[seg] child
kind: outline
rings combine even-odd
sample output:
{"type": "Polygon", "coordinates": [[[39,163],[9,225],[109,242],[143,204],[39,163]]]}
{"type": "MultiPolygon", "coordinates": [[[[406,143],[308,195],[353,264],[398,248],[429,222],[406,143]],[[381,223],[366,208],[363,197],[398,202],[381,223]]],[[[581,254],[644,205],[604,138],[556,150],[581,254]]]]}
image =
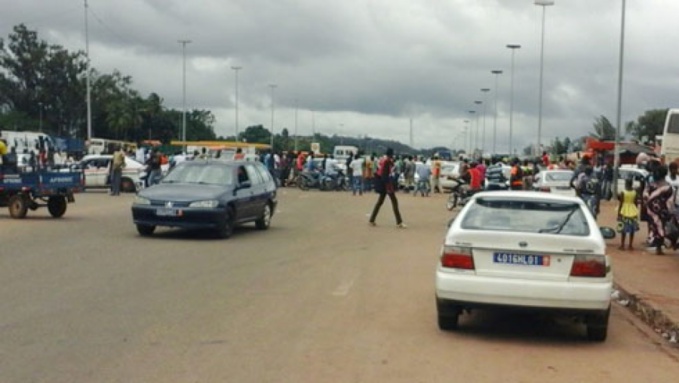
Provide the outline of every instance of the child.
{"type": "Polygon", "coordinates": [[[628,249],[633,250],[634,233],[639,230],[638,219],[639,210],[637,206],[637,191],[633,189],[633,181],[630,177],[625,180],[625,190],[621,191],[618,196],[619,203],[618,214],[619,230],[621,234],[621,242],[620,249],[625,250],[625,240],[628,233],[629,235],[629,244],[628,249]]]}

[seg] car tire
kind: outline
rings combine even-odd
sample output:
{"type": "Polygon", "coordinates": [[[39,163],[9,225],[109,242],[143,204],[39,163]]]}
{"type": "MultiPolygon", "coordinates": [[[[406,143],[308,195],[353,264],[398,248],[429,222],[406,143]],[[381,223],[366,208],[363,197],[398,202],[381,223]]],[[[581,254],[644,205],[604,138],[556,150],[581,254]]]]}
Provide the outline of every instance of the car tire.
{"type": "Polygon", "coordinates": [[[51,216],[55,218],[59,218],[63,216],[67,209],[67,202],[65,196],[53,196],[48,199],[48,210],[51,216]]]}
{"type": "Polygon", "coordinates": [[[152,236],[156,228],[156,226],[151,225],[147,225],[137,224],[136,226],[138,233],[142,236],[152,236]]]}
{"type": "Polygon", "coordinates": [[[215,233],[218,238],[223,239],[228,239],[233,233],[235,226],[235,210],[231,207],[227,207],[225,216],[224,221],[220,223],[218,228],[217,228],[215,233]]]}
{"type": "Polygon", "coordinates": [[[273,211],[272,206],[270,202],[267,202],[264,207],[264,210],[262,215],[259,219],[255,221],[255,225],[257,229],[262,230],[267,230],[270,226],[271,220],[273,213],[273,211]]]}
{"type": "Polygon", "coordinates": [[[28,209],[28,204],[26,199],[22,194],[17,194],[9,198],[8,204],[9,212],[11,217],[17,219],[22,219],[26,217],[28,209]]]}
{"type": "Polygon", "coordinates": [[[587,336],[588,340],[596,342],[602,342],[606,340],[607,336],[608,323],[610,314],[610,308],[605,311],[601,313],[589,315],[586,319],[587,332],[587,336]]]}
{"type": "Polygon", "coordinates": [[[453,331],[458,329],[459,317],[462,312],[461,307],[442,301],[437,298],[436,302],[437,306],[438,324],[439,329],[445,331],[453,331]]]}

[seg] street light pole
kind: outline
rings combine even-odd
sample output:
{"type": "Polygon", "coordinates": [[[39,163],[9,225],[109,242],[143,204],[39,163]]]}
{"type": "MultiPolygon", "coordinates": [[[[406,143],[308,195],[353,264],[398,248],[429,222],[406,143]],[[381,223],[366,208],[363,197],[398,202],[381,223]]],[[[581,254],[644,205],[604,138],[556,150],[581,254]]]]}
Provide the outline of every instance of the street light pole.
{"type": "Polygon", "coordinates": [[[470,145],[468,145],[468,141],[470,138],[469,125],[468,127],[469,120],[464,119],[466,120],[463,120],[464,124],[465,124],[463,128],[464,130],[464,150],[466,153],[468,157],[469,155],[469,151],[470,145]]]}
{"type": "Polygon", "coordinates": [[[182,43],[183,67],[183,77],[182,84],[183,82],[182,90],[183,98],[182,96],[183,101],[182,124],[182,140],[184,143],[184,152],[185,154],[187,149],[186,142],[186,45],[192,41],[190,40],[178,40],[178,43],[182,43]]]}
{"type": "Polygon", "coordinates": [[[474,143],[472,139],[473,135],[472,124],[473,126],[473,117],[476,112],[475,110],[469,110],[468,112],[470,116],[469,125],[470,138],[469,141],[470,146],[470,150],[472,157],[473,159],[473,155],[475,151],[474,143]]]}
{"type": "Polygon", "coordinates": [[[89,142],[91,138],[92,134],[91,92],[91,87],[90,83],[91,81],[89,49],[88,19],[88,4],[87,0],[84,0],[85,22],[85,31],[86,53],[86,96],[87,118],[87,141],[89,142]]]}
{"type": "Polygon", "coordinates": [[[235,140],[239,142],[239,123],[238,119],[239,115],[238,113],[239,103],[239,92],[238,73],[242,66],[231,66],[231,69],[234,70],[235,76],[235,140]]]}
{"type": "Polygon", "coordinates": [[[273,154],[274,146],[274,89],[278,86],[275,84],[269,84],[269,86],[271,90],[271,128],[270,149],[273,154]]]}
{"type": "Polygon", "coordinates": [[[514,85],[514,58],[516,49],[520,49],[522,47],[517,44],[509,44],[505,46],[510,49],[511,49],[512,53],[511,58],[510,86],[510,114],[509,137],[509,152],[513,154],[513,119],[514,85]]]}
{"type": "Polygon", "coordinates": [[[622,99],[623,87],[623,74],[624,52],[625,28],[626,4],[626,0],[622,0],[621,33],[619,53],[618,93],[617,101],[616,132],[616,137],[614,150],[614,154],[613,191],[613,195],[617,195],[618,192],[617,187],[618,171],[620,160],[620,150],[621,128],[622,121],[621,120],[622,99]]]}
{"type": "Polygon", "coordinates": [[[494,112],[494,116],[493,139],[493,154],[496,155],[497,153],[496,143],[497,139],[497,107],[498,85],[498,81],[499,75],[504,72],[501,70],[492,70],[491,73],[495,75],[495,91],[494,112]]]}
{"type": "Polygon", "coordinates": [[[542,6],[543,10],[542,19],[542,28],[541,49],[540,64],[539,87],[539,114],[538,121],[537,144],[535,151],[536,155],[540,151],[541,147],[542,122],[543,86],[544,57],[544,45],[545,25],[545,21],[546,7],[549,6],[554,5],[554,0],[535,0],[535,5],[542,6]]]}
{"type": "Polygon", "coordinates": [[[298,99],[295,99],[295,130],[294,149],[296,153],[298,149],[298,99]]]}
{"type": "Polygon", "coordinates": [[[487,94],[490,90],[490,88],[482,88],[481,91],[482,91],[484,96],[483,105],[484,105],[483,110],[483,126],[482,143],[481,147],[482,151],[482,156],[484,152],[485,154],[486,148],[485,146],[486,142],[486,112],[487,98],[487,94]]]}
{"type": "MultiPolygon", "coordinates": [[[[477,112],[476,116],[476,120],[475,122],[476,126],[475,141],[475,149],[479,149],[481,147],[479,144],[479,138],[480,134],[479,130],[479,115],[477,112]]],[[[482,103],[483,102],[479,100],[475,100],[474,102],[475,104],[480,106],[482,103]]]]}

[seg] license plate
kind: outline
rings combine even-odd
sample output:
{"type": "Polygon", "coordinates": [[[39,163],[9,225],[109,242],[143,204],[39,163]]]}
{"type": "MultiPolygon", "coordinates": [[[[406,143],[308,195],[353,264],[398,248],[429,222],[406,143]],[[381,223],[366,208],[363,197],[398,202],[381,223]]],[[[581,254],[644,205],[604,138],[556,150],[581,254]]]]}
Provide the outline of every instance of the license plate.
{"type": "Polygon", "coordinates": [[[493,262],[503,264],[510,264],[530,266],[550,266],[550,256],[546,255],[536,255],[520,254],[504,252],[495,252],[493,255],[493,262]]]}
{"type": "Polygon", "coordinates": [[[169,208],[158,208],[156,211],[156,215],[159,216],[176,216],[178,215],[178,211],[177,209],[169,208]]]}

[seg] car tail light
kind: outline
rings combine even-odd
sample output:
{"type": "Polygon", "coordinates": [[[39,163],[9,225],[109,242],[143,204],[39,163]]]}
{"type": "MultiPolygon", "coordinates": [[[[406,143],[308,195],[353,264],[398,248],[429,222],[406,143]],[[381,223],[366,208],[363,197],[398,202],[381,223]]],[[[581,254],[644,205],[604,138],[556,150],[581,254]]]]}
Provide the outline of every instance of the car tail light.
{"type": "Polygon", "coordinates": [[[572,267],[570,276],[575,277],[605,277],[607,272],[607,266],[604,256],[596,255],[576,255],[572,267]]]}
{"type": "Polygon", "coordinates": [[[441,265],[445,268],[450,268],[471,270],[475,270],[471,248],[454,246],[444,246],[441,257],[441,265]]]}

